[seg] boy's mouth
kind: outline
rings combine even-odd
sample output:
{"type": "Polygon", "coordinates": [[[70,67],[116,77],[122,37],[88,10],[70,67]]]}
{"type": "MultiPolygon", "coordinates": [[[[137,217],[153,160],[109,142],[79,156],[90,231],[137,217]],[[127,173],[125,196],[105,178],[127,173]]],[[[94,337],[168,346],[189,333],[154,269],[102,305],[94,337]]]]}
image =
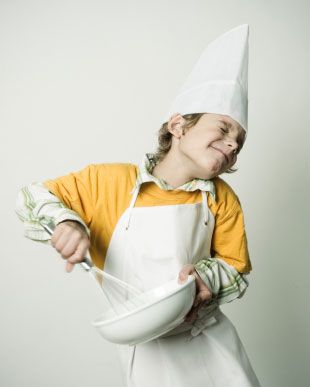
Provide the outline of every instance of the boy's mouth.
{"type": "Polygon", "coordinates": [[[229,162],[228,157],[219,149],[212,146],[210,147],[218,151],[224,156],[227,163],[229,162]]]}

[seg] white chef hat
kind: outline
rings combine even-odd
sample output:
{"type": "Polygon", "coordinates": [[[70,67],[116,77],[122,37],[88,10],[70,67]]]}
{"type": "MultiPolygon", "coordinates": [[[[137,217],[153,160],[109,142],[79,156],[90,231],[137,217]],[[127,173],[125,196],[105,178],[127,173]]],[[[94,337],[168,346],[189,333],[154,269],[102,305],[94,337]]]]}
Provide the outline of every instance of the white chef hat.
{"type": "Polygon", "coordinates": [[[211,113],[228,115],[236,121],[247,131],[248,105],[248,48],[249,24],[243,24],[232,29],[220,36],[209,44],[202,53],[196,64],[183,85],[165,117],[163,122],[167,122],[174,113],[179,113],[183,115],[191,113],[211,113]]]}

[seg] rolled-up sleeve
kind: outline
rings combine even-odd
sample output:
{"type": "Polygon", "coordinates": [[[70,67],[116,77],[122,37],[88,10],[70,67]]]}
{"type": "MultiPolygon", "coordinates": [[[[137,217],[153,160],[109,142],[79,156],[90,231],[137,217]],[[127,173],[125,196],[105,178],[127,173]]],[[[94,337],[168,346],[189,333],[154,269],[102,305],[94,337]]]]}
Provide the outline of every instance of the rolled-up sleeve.
{"type": "Polygon", "coordinates": [[[233,204],[228,211],[225,211],[216,218],[214,230],[212,237],[211,248],[211,257],[207,257],[200,260],[195,264],[195,270],[206,284],[212,293],[212,298],[211,302],[215,300],[219,304],[230,302],[237,298],[241,298],[249,285],[248,275],[252,268],[249,256],[243,213],[240,202],[237,196],[233,196],[233,204]]]}
{"type": "Polygon", "coordinates": [[[93,216],[97,191],[95,165],[92,164],[79,171],[62,176],[55,179],[51,179],[41,182],[34,182],[21,188],[18,194],[16,201],[15,212],[24,225],[24,235],[29,238],[38,241],[45,242],[49,242],[50,236],[43,227],[41,223],[52,221],[57,224],[65,220],[71,220],[76,221],[83,225],[89,236],[90,236],[89,226],[93,216]]]}

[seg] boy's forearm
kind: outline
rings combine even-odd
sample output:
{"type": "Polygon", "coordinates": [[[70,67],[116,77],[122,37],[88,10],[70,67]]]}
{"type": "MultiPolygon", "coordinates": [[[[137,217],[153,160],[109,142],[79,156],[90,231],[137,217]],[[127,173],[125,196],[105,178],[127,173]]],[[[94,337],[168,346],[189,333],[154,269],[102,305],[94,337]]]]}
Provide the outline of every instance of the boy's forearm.
{"type": "Polygon", "coordinates": [[[50,236],[41,225],[41,222],[53,221],[55,225],[63,221],[68,220],[76,221],[84,226],[88,236],[90,236],[90,232],[87,226],[78,213],[65,206],[57,196],[53,194],[45,187],[43,183],[36,182],[23,187],[18,193],[15,209],[17,215],[24,225],[24,236],[33,240],[44,242],[50,240],[50,236]]]}

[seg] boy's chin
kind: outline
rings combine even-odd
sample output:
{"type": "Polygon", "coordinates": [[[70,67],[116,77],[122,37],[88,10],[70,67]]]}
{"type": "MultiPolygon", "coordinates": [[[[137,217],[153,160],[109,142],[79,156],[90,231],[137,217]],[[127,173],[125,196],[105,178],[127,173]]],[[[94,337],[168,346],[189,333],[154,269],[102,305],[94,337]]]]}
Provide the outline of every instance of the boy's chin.
{"type": "Polygon", "coordinates": [[[217,176],[222,173],[224,172],[224,170],[223,165],[221,165],[217,162],[210,162],[204,169],[204,173],[201,175],[206,176],[201,178],[206,179],[210,179],[217,176]]]}
{"type": "Polygon", "coordinates": [[[217,176],[221,173],[224,173],[221,171],[211,171],[207,173],[203,173],[200,177],[200,178],[205,180],[209,180],[217,176]]]}

